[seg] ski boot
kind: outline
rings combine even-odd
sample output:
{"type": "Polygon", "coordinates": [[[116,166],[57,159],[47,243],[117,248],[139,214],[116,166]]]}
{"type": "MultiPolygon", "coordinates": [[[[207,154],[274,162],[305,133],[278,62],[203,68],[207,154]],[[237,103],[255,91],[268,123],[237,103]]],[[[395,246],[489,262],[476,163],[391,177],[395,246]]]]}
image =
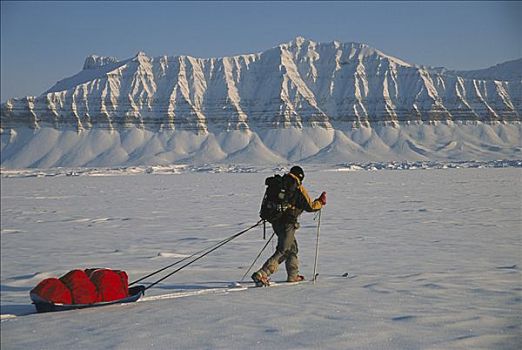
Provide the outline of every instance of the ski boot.
{"type": "Polygon", "coordinates": [[[304,276],[300,275],[295,275],[297,276],[288,276],[287,278],[287,282],[300,282],[305,280],[304,276]]]}
{"type": "Polygon", "coordinates": [[[270,280],[268,276],[259,271],[256,271],[251,277],[257,287],[266,287],[270,286],[270,280]]]}

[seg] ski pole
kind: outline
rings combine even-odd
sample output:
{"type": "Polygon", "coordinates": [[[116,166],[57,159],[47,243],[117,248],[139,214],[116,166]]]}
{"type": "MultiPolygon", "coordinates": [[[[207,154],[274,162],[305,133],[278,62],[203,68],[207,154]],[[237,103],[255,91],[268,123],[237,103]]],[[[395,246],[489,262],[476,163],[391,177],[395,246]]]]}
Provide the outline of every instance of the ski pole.
{"type": "Polygon", "coordinates": [[[316,242],[315,260],[314,262],[313,281],[314,285],[315,285],[317,278],[317,271],[318,257],[319,239],[320,231],[321,215],[322,209],[320,209],[318,215],[317,235],[316,242]]]}
{"type": "Polygon", "coordinates": [[[275,233],[272,233],[271,237],[269,239],[265,244],[250,266],[241,279],[240,282],[243,282],[245,277],[246,277],[256,262],[268,245],[272,239],[274,237],[275,233]]]}

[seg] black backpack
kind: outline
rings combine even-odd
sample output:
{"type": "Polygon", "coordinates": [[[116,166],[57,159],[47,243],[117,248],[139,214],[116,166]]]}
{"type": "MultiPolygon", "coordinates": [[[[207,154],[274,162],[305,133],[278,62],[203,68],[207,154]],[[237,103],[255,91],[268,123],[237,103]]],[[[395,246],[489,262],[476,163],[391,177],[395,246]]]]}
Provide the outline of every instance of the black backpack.
{"type": "Polygon", "coordinates": [[[273,176],[266,178],[265,183],[267,187],[261,204],[260,215],[261,219],[265,220],[272,223],[282,218],[283,214],[291,205],[291,200],[294,196],[297,187],[294,180],[293,182],[287,175],[283,176],[277,174],[273,176]]]}

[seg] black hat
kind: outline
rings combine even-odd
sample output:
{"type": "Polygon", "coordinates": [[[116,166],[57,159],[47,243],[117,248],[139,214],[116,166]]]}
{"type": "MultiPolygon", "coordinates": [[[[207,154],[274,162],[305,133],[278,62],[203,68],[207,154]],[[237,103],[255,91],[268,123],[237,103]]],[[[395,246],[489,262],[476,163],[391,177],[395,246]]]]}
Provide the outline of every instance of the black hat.
{"type": "Polygon", "coordinates": [[[304,177],[304,172],[302,168],[298,166],[294,166],[290,169],[290,173],[291,173],[296,176],[301,180],[299,181],[303,181],[304,177]]]}

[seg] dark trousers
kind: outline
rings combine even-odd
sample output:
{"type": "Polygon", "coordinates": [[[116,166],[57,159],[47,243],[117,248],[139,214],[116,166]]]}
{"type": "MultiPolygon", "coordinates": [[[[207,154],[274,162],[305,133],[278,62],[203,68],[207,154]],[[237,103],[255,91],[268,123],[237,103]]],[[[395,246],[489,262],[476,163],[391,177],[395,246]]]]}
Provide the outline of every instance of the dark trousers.
{"type": "Polygon", "coordinates": [[[299,272],[299,263],[297,255],[298,253],[298,245],[295,236],[296,231],[299,227],[299,223],[287,222],[282,221],[272,224],[274,231],[278,238],[278,242],[276,252],[266,261],[261,270],[268,276],[276,272],[279,266],[283,262],[285,262],[286,270],[289,278],[297,276],[299,272]]]}

